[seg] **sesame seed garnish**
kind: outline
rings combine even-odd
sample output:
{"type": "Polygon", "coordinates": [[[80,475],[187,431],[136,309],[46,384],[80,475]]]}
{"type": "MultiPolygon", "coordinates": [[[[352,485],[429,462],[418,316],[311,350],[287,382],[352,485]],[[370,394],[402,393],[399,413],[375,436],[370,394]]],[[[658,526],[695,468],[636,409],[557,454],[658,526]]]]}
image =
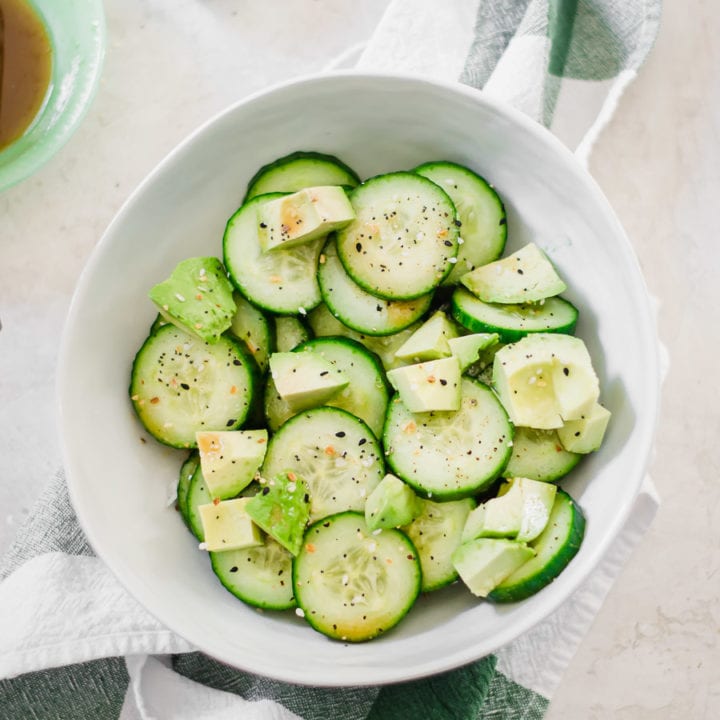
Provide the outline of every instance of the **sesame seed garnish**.
{"type": "Polygon", "coordinates": [[[181,302],[185,302],[185,297],[179,293],[175,293],[175,297],[181,302]]]}

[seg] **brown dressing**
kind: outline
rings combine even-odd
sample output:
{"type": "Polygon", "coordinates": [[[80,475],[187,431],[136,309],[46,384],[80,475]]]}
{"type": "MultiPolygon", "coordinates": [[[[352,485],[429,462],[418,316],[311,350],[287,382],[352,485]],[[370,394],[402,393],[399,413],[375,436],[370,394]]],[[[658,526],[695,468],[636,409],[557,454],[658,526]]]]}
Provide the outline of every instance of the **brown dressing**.
{"type": "Polygon", "coordinates": [[[41,108],[50,82],[52,62],[50,41],[43,23],[26,0],[0,0],[0,149],[4,148],[23,134],[41,108]]]}

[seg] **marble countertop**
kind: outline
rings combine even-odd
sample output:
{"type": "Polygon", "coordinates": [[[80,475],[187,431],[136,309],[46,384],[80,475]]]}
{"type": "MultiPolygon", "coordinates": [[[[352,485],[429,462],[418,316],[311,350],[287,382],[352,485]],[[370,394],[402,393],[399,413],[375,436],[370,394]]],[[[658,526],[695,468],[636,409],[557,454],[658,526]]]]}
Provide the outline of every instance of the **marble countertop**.
{"type": "MultiPolygon", "coordinates": [[[[573,718],[630,720],[720,717],[720,534],[719,392],[714,378],[720,346],[720,324],[714,315],[720,264],[716,211],[720,180],[720,48],[715,41],[720,27],[720,6],[710,0],[666,0],[659,41],[594,150],[590,168],[616,210],[634,244],[651,293],[659,299],[660,333],[672,356],[651,470],[663,501],[654,524],[622,572],[551,703],[547,719],[573,718]]],[[[51,474],[61,465],[54,406],[54,370],[63,322],[77,278],[95,243],[131,191],[167,152],[198,125],[241,96],[288,77],[322,70],[333,57],[371,34],[388,0],[282,2],[283,18],[277,19],[280,4],[224,0],[107,0],[108,51],[99,93],[80,129],[62,151],[35,176],[0,197],[0,555],[6,548],[51,474]],[[307,23],[309,12],[322,21],[307,23]]]]}

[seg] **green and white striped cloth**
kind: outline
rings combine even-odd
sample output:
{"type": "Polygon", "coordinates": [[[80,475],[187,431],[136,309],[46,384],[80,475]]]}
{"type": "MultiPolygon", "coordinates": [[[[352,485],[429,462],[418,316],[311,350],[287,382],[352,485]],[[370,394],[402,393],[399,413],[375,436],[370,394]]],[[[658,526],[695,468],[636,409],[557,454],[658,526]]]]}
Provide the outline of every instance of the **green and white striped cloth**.
{"type": "MultiPolygon", "coordinates": [[[[529,720],[542,718],[565,669],[625,560],[652,520],[658,503],[650,483],[645,487],[624,530],[596,572],[565,606],[530,632],[494,655],[455,671],[409,683],[379,688],[322,689],[292,686],[232,669],[204,656],[149,616],[119,585],[90,548],[77,523],[62,475],[53,478],[0,568],[0,718],[46,720],[218,720],[237,718],[252,720],[369,720],[419,718],[426,720],[529,720]]],[[[456,78],[515,105],[550,128],[583,159],[652,45],[659,24],[660,0],[417,0],[393,0],[357,65],[364,69],[406,71],[446,79],[456,78]]]]}

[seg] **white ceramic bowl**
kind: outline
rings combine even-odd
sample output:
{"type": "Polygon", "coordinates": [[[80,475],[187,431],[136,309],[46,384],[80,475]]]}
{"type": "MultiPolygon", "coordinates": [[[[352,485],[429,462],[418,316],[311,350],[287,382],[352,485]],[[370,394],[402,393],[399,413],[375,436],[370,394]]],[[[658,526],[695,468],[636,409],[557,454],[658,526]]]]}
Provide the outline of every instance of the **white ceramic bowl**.
{"type": "Polygon", "coordinates": [[[520,114],[466,87],[408,77],[344,73],[297,80],[246,99],[209,122],[173,151],[134,193],[102,238],[80,280],[65,332],[58,378],[62,436],[69,487],[77,515],[93,547],[131,593],[159,620],[207,653],[237,667],[290,682],[318,685],[360,685],[405,680],[450,669],[492,652],[522,634],[562,604],[592,570],[622,526],[637,493],[648,461],[658,404],[658,371],[654,325],[642,276],[626,236],[598,186],[552,135],[520,114]],[[144,434],[126,397],[131,363],[155,314],[146,292],[186,256],[220,253],[224,223],[239,205],[249,178],[262,164],[299,148],[335,153],[364,177],[442,158],[466,164],[493,182],[507,205],[510,250],[533,240],[546,249],[570,288],[566,295],[582,310],[577,333],[587,342],[601,379],[602,398],[614,415],[602,450],[584,460],[564,485],[580,502],[587,516],[587,534],[579,554],[555,582],[525,602],[501,607],[478,601],[458,584],[421,598],[408,617],[388,635],[369,643],[349,646],[325,639],[293,614],[258,613],[235,599],[215,579],[206,558],[166,500],[167,486],[175,480],[182,454],[152,442],[140,443],[144,434]]]}

